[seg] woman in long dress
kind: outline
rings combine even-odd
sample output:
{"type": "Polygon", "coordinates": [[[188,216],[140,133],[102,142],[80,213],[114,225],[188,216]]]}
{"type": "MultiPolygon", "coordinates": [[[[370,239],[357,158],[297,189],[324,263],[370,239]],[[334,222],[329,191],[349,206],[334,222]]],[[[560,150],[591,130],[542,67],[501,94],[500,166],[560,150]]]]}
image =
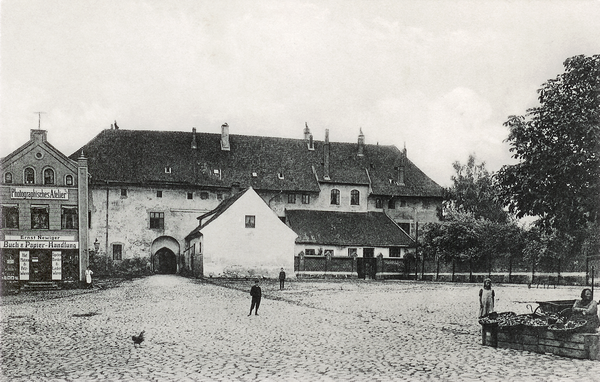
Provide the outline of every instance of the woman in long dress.
{"type": "Polygon", "coordinates": [[[491,286],[491,281],[489,278],[485,278],[483,288],[479,292],[479,299],[480,303],[479,318],[486,316],[490,313],[494,312],[494,306],[495,294],[491,286]]]}

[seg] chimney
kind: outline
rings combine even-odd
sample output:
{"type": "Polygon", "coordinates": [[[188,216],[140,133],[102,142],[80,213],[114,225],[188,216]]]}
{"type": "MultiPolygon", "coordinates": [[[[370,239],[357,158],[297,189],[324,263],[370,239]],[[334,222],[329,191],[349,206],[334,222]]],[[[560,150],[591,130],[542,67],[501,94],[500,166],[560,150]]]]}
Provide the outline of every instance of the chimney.
{"type": "Polygon", "coordinates": [[[30,139],[38,143],[45,142],[47,141],[47,130],[33,129],[31,129],[30,134],[30,139]]]}
{"type": "Polygon", "coordinates": [[[304,138],[307,142],[309,139],[311,134],[310,133],[309,127],[308,126],[306,121],[305,123],[305,128],[303,132],[304,132],[304,138]]]}
{"type": "Polygon", "coordinates": [[[404,185],[405,183],[405,178],[406,156],[406,146],[405,144],[402,152],[402,156],[398,167],[396,167],[397,171],[397,181],[399,185],[404,185]]]}
{"type": "Polygon", "coordinates": [[[329,133],[329,129],[326,129],[325,132],[324,154],[323,167],[324,165],[324,180],[330,180],[330,150],[329,133]]]}
{"type": "Polygon", "coordinates": [[[196,129],[194,126],[192,129],[192,137],[191,148],[193,149],[197,149],[197,144],[196,129]]]}
{"type": "Polygon", "coordinates": [[[357,155],[359,156],[363,156],[364,155],[364,151],[365,137],[362,131],[362,128],[361,128],[359,133],[358,140],[358,151],[357,155]]]}
{"type": "Polygon", "coordinates": [[[227,123],[224,123],[221,127],[221,150],[224,151],[230,151],[229,134],[229,127],[227,123]]]}
{"type": "Polygon", "coordinates": [[[309,136],[308,145],[308,149],[312,151],[313,149],[314,151],[314,143],[313,136],[311,133],[309,136]]]}

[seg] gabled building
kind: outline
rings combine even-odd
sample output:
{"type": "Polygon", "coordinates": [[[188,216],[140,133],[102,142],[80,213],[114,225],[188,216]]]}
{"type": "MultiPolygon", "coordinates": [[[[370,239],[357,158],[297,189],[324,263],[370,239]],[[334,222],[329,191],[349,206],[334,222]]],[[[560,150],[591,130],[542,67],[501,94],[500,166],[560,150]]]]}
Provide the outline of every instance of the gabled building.
{"type": "Polygon", "coordinates": [[[18,281],[22,284],[32,282],[46,283],[84,280],[84,272],[88,263],[88,182],[87,159],[81,156],[70,159],[60,152],[47,141],[47,130],[31,130],[30,140],[0,161],[1,184],[0,189],[1,208],[0,227],[0,251],[3,281],[8,282],[18,281]]]}
{"type": "Polygon", "coordinates": [[[223,124],[220,134],[189,132],[153,131],[113,129],[103,131],[70,157],[74,160],[83,152],[89,159],[90,185],[90,240],[100,242],[100,250],[114,261],[136,257],[149,258],[154,271],[173,273],[190,268],[184,259],[185,237],[197,223],[196,218],[214,210],[223,200],[250,186],[283,222],[286,218],[286,210],[332,211],[354,213],[378,212],[386,215],[410,236],[414,237],[416,224],[435,221],[442,201],[442,189],[409,160],[405,149],[401,151],[393,145],[367,144],[361,130],[357,143],[330,142],[328,129],[322,142],[315,140],[306,125],[303,139],[231,135],[227,124],[223,124]]]}
{"type": "Polygon", "coordinates": [[[199,217],[197,227],[185,237],[185,253],[184,260],[195,276],[218,276],[222,275],[243,276],[261,275],[267,277],[277,277],[281,268],[287,269],[291,276],[294,264],[294,245],[297,234],[278,218],[261,197],[250,187],[221,202],[215,209],[199,217]]]}

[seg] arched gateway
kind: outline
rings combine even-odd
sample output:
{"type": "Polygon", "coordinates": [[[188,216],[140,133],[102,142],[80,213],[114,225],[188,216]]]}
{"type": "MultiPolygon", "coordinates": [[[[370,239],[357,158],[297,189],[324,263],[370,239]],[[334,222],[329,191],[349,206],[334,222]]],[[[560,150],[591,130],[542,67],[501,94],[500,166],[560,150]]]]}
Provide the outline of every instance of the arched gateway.
{"type": "Polygon", "coordinates": [[[151,257],[152,269],[155,273],[166,274],[175,274],[178,270],[178,264],[177,260],[180,254],[179,247],[180,249],[179,243],[174,238],[167,236],[163,236],[154,240],[151,247],[151,257]]]}

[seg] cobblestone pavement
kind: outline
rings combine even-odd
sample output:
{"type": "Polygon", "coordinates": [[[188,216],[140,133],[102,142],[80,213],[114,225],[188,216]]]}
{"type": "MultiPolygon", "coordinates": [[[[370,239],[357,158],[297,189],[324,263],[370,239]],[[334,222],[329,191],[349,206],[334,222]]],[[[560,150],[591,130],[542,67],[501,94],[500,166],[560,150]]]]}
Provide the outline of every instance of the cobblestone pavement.
{"type": "MultiPolygon", "coordinates": [[[[388,281],[292,281],[280,292],[276,282],[263,282],[263,298],[258,316],[247,316],[250,304],[249,289],[252,281],[231,282],[224,286],[175,276],[158,275],[123,283],[114,288],[83,293],[58,293],[59,298],[34,299],[26,294],[3,297],[1,308],[1,377],[7,381],[80,381],[97,380],[120,381],[429,381],[600,381],[600,362],[482,346],[477,316],[479,285],[388,281]],[[134,347],[131,336],[145,329],[146,339],[141,347],[134,347]]],[[[577,298],[581,288],[529,289],[525,286],[495,286],[498,311],[528,312],[527,305],[542,301],[577,298]]]]}

